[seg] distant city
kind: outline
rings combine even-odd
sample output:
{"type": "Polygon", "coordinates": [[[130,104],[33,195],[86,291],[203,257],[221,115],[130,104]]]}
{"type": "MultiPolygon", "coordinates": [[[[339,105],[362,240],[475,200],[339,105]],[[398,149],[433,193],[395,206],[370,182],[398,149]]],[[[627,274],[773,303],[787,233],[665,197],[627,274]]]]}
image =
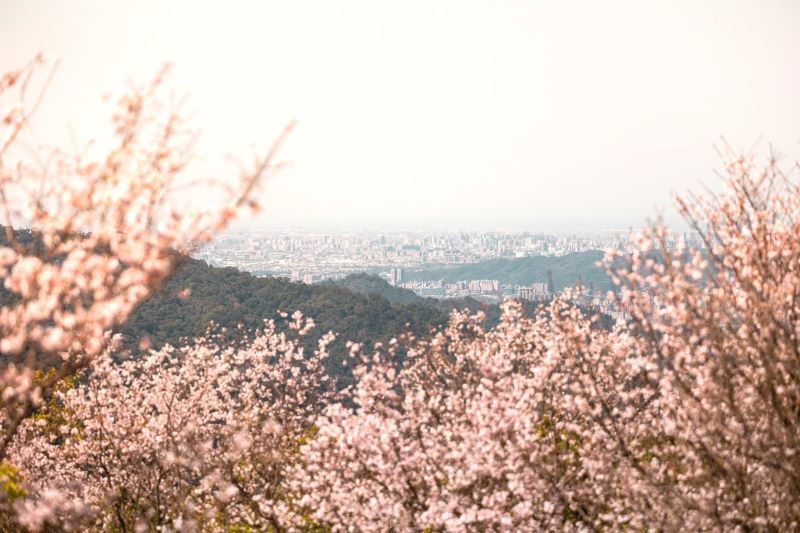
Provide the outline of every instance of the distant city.
{"type": "Polygon", "coordinates": [[[425,233],[397,232],[375,233],[346,233],[250,231],[222,234],[195,256],[215,266],[231,266],[260,275],[273,275],[311,283],[329,279],[338,279],[354,272],[386,270],[393,267],[406,269],[434,265],[448,265],[467,264],[498,258],[515,258],[533,256],[558,256],[589,250],[625,249],[628,245],[630,231],[611,231],[599,233],[570,234],[519,232],[433,232],[425,233]]]}
{"type": "MultiPolygon", "coordinates": [[[[617,250],[622,251],[629,249],[633,233],[631,229],[588,233],[503,232],[470,231],[448,232],[394,232],[374,233],[342,232],[252,231],[223,234],[195,255],[214,266],[233,267],[261,276],[283,277],[306,283],[336,280],[357,272],[366,272],[381,276],[391,285],[412,290],[420,296],[440,298],[470,297],[494,303],[505,297],[515,297],[533,301],[545,301],[554,293],[552,279],[526,285],[504,284],[496,279],[472,279],[446,283],[442,280],[414,281],[405,279],[404,272],[434,266],[463,265],[495,259],[508,259],[537,256],[562,256],[576,252],[617,250]]],[[[694,235],[685,233],[674,236],[696,246],[694,235]]]]}

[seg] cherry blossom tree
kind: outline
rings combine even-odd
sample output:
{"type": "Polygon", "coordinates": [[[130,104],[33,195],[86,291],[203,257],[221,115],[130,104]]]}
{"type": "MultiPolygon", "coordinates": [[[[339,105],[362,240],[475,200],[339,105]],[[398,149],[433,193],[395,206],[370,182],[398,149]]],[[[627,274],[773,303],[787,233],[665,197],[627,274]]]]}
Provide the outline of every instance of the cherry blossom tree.
{"type": "Polygon", "coordinates": [[[703,250],[667,249],[668,230],[659,224],[641,236],[638,252],[627,258],[626,265],[614,272],[623,287],[618,300],[631,311],[629,331],[643,340],[650,367],[648,379],[661,398],[659,434],[650,453],[663,460],[647,474],[662,492],[666,502],[677,509],[684,524],[705,529],[794,530],[800,526],[800,464],[798,445],[800,434],[800,363],[798,337],[800,330],[800,194],[795,176],[772,154],[763,162],[753,154],[738,154],[727,148],[724,152],[726,188],[723,194],[678,199],[677,206],[704,241],[703,250]]]}
{"type": "Polygon", "coordinates": [[[518,303],[506,303],[501,323],[489,332],[481,326],[482,317],[455,313],[447,329],[430,339],[414,343],[401,370],[393,359],[394,347],[363,356],[355,374],[360,378],[352,393],[357,409],[338,404],[328,407],[318,422],[318,436],[303,447],[304,467],[296,471],[295,490],[306,493],[301,501],[317,521],[337,530],[354,523],[357,530],[531,530],[616,528],[642,525],[625,484],[635,482],[630,465],[620,460],[613,468],[608,459],[623,455],[627,450],[644,450],[652,434],[652,390],[632,387],[640,373],[637,361],[626,356],[637,351],[639,341],[624,333],[610,334],[561,299],[536,318],[525,318],[518,303]]]}
{"type": "MultiPolygon", "coordinates": [[[[42,80],[40,74],[54,72],[40,56],[23,67],[0,76],[0,213],[5,233],[0,246],[0,276],[3,280],[3,297],[0,309],[0,355],[3,361],[0,377],[0,461],[4,461],[21,425],[50,401],[53,392],[65,378],[77,374],[110,348],[111,332],[125,321],[141,302],[158,290],[188,253],[211,238],[243,210],[259,209],[253,194],[259,182],[278,167],[274,158],[289,126],[264,157],[256,157],[251,168],[242,172],[235,184],[215,180],[191,184],[185,177],[195,136],[180,116],[180,102],[167,105],[161,92],[168,68],[146,86],[134,86],[117,101],[112,123],[116,141],[104,151],[97,148],[71,154],[58,150],[31,150],[31,121],[50,79],[42,80]],[[225,201],[206,211],[174,201],[187,187],[203,186],[225,201]],[[36,367],[54,363],[57,370],[36,375],[36,367]]],[[[53,491],[40,495],[66,514],[70,503],[53,491]]],[[[9,481],[16,476],[12,465],[3,463],[9,481]]]]}
{"type": "MultiPolygon", "coordinates": [[[[194,531],[267,530],[302,522],[302,514],[283,478],[287,467],[300,461],[299,446],[314,433],[313,422],[322,405],[335,401],[335,390],[324,369],[327,345],[334,339],[332,334],[323,335],[314,354],[307,354],[285,333],[277,333],[274,321],[252,336],[241,330],[232,336],[218,331],[179,349],[168,346],[142,357],[116,364],[108,353],[96,359],[81,385],[59,392],[56,410],[45,410],[40,418],[28,421],[16,438],[12,460],[38,496],[21,503],[22,524],[36,531],[53,524],[69,529],[60,512],[42,499],[55,491],[63,500],[84,506],[81,527],[107,531],[194,531]]],[[[299,335],[307,334],[314,322],[296,313],[290,326],[299,335]]]]}
{"type": "Polygon", "coordinates": [[[37,57],[33,62],[0,78],[0,101],[11,100],[7,111],[0,115],[0,209],[4,217],[6,240],[0,248],[0,276],[9,295],[0,311],[0,351],[4,359],[0,403],[0,460],[6,456],[8,445],[22,420],[30,416],[56,382],[84,367],[107,347],[112,329],[125,321],[132,311],[173,273],[183,254],[208,241],[215,232],[225,227],[242,208],[258,208],[251,194],[262,176],[274,170],[276,152],[283,135],[264,158],[256,158],[254,169],[243,172],[237,185],[227,185],[228,201],[212,212],[175,204],[174,198],[186,184],[179,179],[189,163],[194,136],[181,119],[179,107],[164,106],[159,93],[166,71],[160,73],[150,85],[135,88],[120,98],[112,121],[117,143],[104,153],[68,155],[59,151],[31,155],[19,141],[27,130],[40,98],[30,103],[30,92],[45,61],[37,57]],[[59,370],[43,381],[34,381],[32,368],[41,360],[60,361],[59,370]],[[32,239],[21,243],[14,229],[20,223],[33,230],[32,239]]]}

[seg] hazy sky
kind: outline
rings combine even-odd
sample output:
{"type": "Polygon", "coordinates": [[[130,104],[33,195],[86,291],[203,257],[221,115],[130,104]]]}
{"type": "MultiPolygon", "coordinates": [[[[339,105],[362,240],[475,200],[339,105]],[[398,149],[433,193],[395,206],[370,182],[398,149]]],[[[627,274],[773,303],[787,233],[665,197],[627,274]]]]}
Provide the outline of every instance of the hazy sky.
{"type": "Polygon", "coordinates": [[[18,66],[41,50],[62,60],[37,121],[37,135],[51,143],[65,139],[69,123],[81,141],[107,134],[108,107],[100,97],[123,86],[128,79],[147,81],[165,60],[175,64],[172,86],[187,95],[203,140],[199,147],[208,172],[228,153],[247,154],[253,144],[266,147],[290,118],[300,121],[283,154],[293,165],[265,187],[266,224],[390,228],[448,227],[598,229],[639,225],[657,209],[671,206],[670,194],[716,183],[717,158],[711,146],[723,135],[735,146],[747,148],[759,139],[796,158],[800,127],[800,1],[502,2],[435,1],[149,2],[0,0],[0,71],[18,66]]]}

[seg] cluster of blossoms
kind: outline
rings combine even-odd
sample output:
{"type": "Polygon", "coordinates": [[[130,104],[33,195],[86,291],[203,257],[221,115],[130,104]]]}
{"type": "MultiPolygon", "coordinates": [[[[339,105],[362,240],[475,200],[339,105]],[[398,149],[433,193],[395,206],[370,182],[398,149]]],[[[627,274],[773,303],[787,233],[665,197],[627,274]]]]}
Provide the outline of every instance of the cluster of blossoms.
{"type": "Polygon", "coordinates": [[[639,340],[620,330],[609,333],[560,299],[535,318],[525,318],[518,303],[506,302],[500,325],[488,332],[481,327],[481,317],[455,313],[447,329],[411,349],[401,370],[392,361],[392,349],[370,356],[357,371],[359,380],[353,392],[355,411],[338,404],[328,407],[318,422],[318,437],[302,448],[306,467],[295,472],[296,490],[305,489],[304,503],[317,521],[339,530],[343,524],[358,524],[358,530],[488,530],[619,529],[667,522],[669,509],[644,516],[644,505],[655,498],[638,468],[657,437],[658,400],[652,388],[640,386],[643,374],[639,340]]]}
{"type": "Polygon", "coordinates": [[[441,530],[794,530],[800,527],[800,351],[800,190],[773,159],[758,167],[749,157],[732,156],[727,164],[728,188],[722,196],[677,203],[689,222],[705,240],[705,250],[667,249],[667,229],[658,224],[639,237],[639,251],[625,258],[609,256],[604,264],[621,290],[613,296],[630,317],[609,331],[595,326],[595,321],[558,299],[538,317],[524,318],[516,304],[506,304],[501,325],[484,332],[476,318],[455,314],[447,330],[414,347],[400,370],[389,352],[365,358],[353,393],[356,409],[330,405],[318,422],[318,437],[302,448],[306,466],[295,473],[296,490],[305,489],[303,501],[316,521],[336,530],[441,530]]]}
{"type": "Polygon", "coordinates": [[[664,245],[666,230],[659,225],[642,235],[638,253],[628,258],[626,266],[615,271],[622,287],[618,298],[632,313],[628,330],[644,342],[644,353],[652,369],[647,373],[651,388],[661,396],[659,440],[653,454],[670,457],[675,466],[660,474],[661,489],[684,523],[706,528],[731,529],[794,530],[800,526],[800,320],[800,192],[793,176],[785,174],[775,155],[760,163],[753,157],[726,153],[727,188],[720,197],[678,199],[678,207],[706,244],[702,251],[679,249],[671,253],[664,245]],[[652,249],[657,249],[658,261],[654,261],[652,249]]]}
{"type": "MultiPolygon", "coordinates": [[[[271,165],[272,152],[244,177],[232,203],[209,217],[170,212],[169,189],[186,162],[175,119],[157,122],[145,111],[156,84],[123,99],[116,122],[121,144],[97,164],[57,157],[59,182],[12,159],[8,150],[28,119],[19,106],[0,120],[0,192],[8,226],[16,219],[30,221],[38,236],[33,246],[16,241],[12,231],[0,251],[0,274],[11,297],[0,311],[2,438],[0,442],[0,527],[30,530],[173,531],[331,530],[335,531],[798,530],[800,522],[800,190],[774,158],[758,166],[751,157],[729,156],[727,190],[719,197],[678,200],[678,208],[705,241],[703,250],[668,249],[668,230],[659,223],[641,235],[638,253],[606,259],[605,266],[620,290],[612,296],[627,316],[611,328],[560,298],[530,318],[513,302],[504,303],[500,325],[486,330],[481,316],[455,312],[445,328],[422,340],[404,336],[372,349],[351,342],[354,384],[338,393],[324,370],[330,333],[311,355],[269,321],[260,332],[211,333],[183,347],[165,347],[137,359],[122,358],[109,334],[174,271],[178,251],[204,241],[244,205],[257,178],[271,165]],[[24,360],[58,356],[58,370],[36,374],[24,360]]],[[[28,69],[0,78],[0,93],[27,85],[28,69]]],[[[305,336],[314,323],[296,313],[289,328],[305,336]]]]}
{"type": "MultiPolygon", "coordinates": [[[[47,83],[38,81],[46,62],[39,56],[23,68],[0,75],[0,212],[4,233],[0,239],[0,354],[0,462],[9,458],[10,447],[22,424],[50,401],[54,390],[68,377],[78,373],[111,348],[112,331],[172,275],[184,255],[211,238],[243,210],[259,208],[251,194],[262,177],[276,168],[274,160],[282,135],[265,157],[257,157],[251,170],[243,171],[235,186],[212,182],[206,185],[213,190],[224,188],[219,205],[207,210],[175,203],[183,188],[190,185],[184,178],[195,136],[181,120],[178,106],[162,107],[159,96],[166,70],[147,86],[133,88],[118,100],[113,120],[114,142],[104,151],[93,144],[73,155],[56,150],[34,154],[28,146],[37,144],[30,124],[47,83]],[[56,371],[36,374],[36,367],[55,365],[56,371]],[[31,100],[34,86],[43,87],[31,100]],[[15,231],[20,224],[31,231],[15,231]]],[[[83,505],[72,506],[63,495],[46,489],[38,499],[54,509],[87,508],[83,505]]],[[[29,510],[30,522],[20,521],[35,530],[46,517],[32,500],[19,507],[29,510]]],[[[5,509],[13,498],[4,495],[0,503],[5,509]]]]}
{"type": "MultiPolygon", "coordinates": [[[[230,531],[233,527],[267,530],[292,521],[298,507],[284,480],[285,468],[299,460],[299,446],[314,433],[312,424],[321,406],[336,400],[324,368],[327,346],[334,338],[326,333],[313,354],[307,353],[269,321],[249,339],[245,332],[210,335],[180,349],[168,346],[137,359],[116,363],[107,353],[96,359],[80,385],[58,392],[54,408],[29,421],[18,435],[10,458],[36,493],[55,488],[66,500],[85,503],[88,521],[84,525],[98,530],[141,531],[175,530],[230,531]]],[[[296,314],[291,326],[302,336],[314,324],[296,314]]],[[[49,514],[50,525],[66,527],[59,512],[49,514]]]]}

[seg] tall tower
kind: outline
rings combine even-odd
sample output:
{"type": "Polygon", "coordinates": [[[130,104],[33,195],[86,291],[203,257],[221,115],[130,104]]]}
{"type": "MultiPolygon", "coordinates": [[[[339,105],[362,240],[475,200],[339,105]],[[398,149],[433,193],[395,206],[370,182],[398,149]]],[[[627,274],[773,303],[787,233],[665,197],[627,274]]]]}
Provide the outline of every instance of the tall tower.
{"type": "Polygon", "coordinates": [[[390,284],[394,286],[398,286],[402,281],[402,269],[393,267],[390,271],[390,284]]]}

